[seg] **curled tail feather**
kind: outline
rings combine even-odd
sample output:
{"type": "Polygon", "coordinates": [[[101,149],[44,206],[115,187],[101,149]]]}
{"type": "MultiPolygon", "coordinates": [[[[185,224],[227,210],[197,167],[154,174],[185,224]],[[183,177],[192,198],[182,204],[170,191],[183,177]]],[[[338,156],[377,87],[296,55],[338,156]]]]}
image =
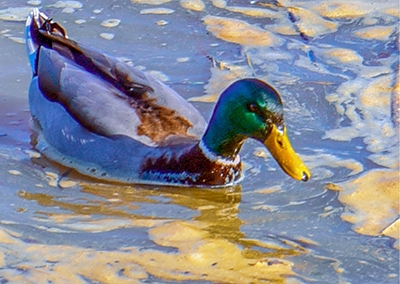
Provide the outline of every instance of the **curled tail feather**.
{"type": "Polygon", "coordinates": [[[47,47],[51,47],[51,41],[47,39],[46,35],[58,35],[67,38],[65,30],[58,24],[54,22],[45,14],[41,12],[36,8],[34,8],[29,15],[26,22],[25,29],[25,35],[26,45],[28,56],[32,69],[33,73],[36,74],[37,66],[36,62],[37,60],[37,55],[39,47],[43,45],[47,47]]]}

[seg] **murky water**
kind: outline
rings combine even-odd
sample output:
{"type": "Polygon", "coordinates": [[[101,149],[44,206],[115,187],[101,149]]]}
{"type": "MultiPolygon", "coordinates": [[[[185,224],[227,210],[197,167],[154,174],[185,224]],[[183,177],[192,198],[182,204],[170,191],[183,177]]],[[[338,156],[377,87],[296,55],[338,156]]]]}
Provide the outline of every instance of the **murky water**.
{"type": "Polygon", "coordinates": [[[189,283],[249,283],[272,282],[307,283],[399,283],[399,229],[398,44],[399,7],[396,1],[250,1],[199,0],[177,1],[159,0],[105,1],[18,1],[0,2],[0,170],[0,283],[157,283],[183,281],[189,283]],[[242,155],[246,168],[245,180],[236,187],[216,190],[101,184],[78,175],[43,158],[32,148],[27,92],[31,74],[23,43],[24,18],[35,4],[66,27],[70,37],[132,62],[157,75],[200,109],[208,119],[220,91],[236,78],[256,76],[274,85],[284,100],[288,130],[294,147],[310,167],[314,177],[309,182],[301,183],[287,177],[265,151],[255,141],[246,142],[242,155]]]}

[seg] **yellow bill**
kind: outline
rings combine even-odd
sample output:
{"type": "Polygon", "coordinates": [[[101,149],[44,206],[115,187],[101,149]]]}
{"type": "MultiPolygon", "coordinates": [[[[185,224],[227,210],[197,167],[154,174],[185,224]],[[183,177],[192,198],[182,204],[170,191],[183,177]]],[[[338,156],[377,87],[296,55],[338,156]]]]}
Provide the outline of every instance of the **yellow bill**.
{"type": "Polygon", "coordinates": [[[295,152],[292,147],[286,133],[286,127],[284,127],[283,131],[279,131],[275,125],[273,125],[271,132],[269,136],[264,142],[264,144],[283,170],[283,171],[296,180],[300,180],[307,181],[311,176],[309,171],[302,161],[295,152]]]}

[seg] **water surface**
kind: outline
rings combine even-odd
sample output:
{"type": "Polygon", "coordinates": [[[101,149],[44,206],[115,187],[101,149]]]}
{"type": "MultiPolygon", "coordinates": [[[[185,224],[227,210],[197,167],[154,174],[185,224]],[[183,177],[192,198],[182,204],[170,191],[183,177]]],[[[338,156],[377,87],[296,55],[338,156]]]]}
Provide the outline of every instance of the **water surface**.
{"type": "Polygon", "coordinates": [[[0,283],[152,283],[156,282],[235,283],[287,282],[294,283],[398,283],[399,255],[398,56],[398,32],[399,8],[395,1],[231,1],[218,0],[204,1],[133,0],[129,1],[17,1],[0,2],[0,63],[2,67],[0,78],[0,283]],[[24,20],[31,7],[38,7],[65,26],[71,38],[119,57],[156,75],[194,104],[208,120],[219,93],[230,83],[239,78],[256,76],[275,86],[285,103],[285,119],[293,146],[309,166],[314,177],[306,183],[295,181],[285,175],[265,150],[255,141],[246,142],[241,153],[246,168],[244,181],[238,186],[222,189],[184,189],[169,187],[106,184],[87,179],[43,158],[31,145],[32,135],[27,95],[31,74],[23,43],[24,20]]]}

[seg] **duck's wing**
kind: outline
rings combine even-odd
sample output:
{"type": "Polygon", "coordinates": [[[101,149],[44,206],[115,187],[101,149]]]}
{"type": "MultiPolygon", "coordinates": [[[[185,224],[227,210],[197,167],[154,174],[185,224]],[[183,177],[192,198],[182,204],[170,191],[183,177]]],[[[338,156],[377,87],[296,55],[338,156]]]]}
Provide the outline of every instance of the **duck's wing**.
{"type": "Polygon", "coordinates": [[[71,40],[67,38],[63,28],[35,10],[31,15],[30,25],[27,33],[28,53],[35,56],[31,63],[38,80],[40,90],[47,99],[60,103],[73,118],[90,131],[108,137],[114,137],[120,135],[128,136],[150,146],[162,146],[171,141],[175,144],[187,139],[199,139],[206,127],[206,123],[201,115],[193,106],[171,89],[150,75],[139,70],[114,57],[109,56],[71,40]]]}

